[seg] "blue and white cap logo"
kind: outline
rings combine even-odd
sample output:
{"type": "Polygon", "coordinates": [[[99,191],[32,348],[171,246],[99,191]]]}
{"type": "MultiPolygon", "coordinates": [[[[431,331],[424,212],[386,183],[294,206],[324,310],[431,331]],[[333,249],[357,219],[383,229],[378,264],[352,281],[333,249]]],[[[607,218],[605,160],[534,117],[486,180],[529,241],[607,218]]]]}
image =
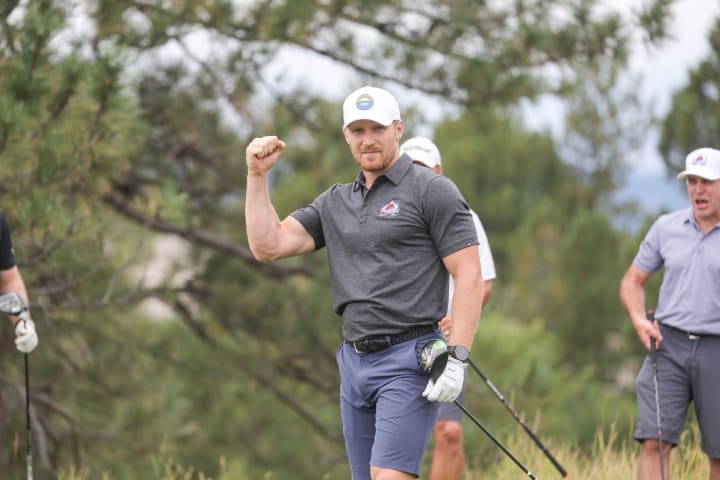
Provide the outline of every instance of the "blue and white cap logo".
{"type": "Polygon", "coordinates": [[[363,94],[358,97],[356,103],[356,107],[360,110],[368,110],[373,107],[374,103],[373,98],[368,94],[363,94]]]}

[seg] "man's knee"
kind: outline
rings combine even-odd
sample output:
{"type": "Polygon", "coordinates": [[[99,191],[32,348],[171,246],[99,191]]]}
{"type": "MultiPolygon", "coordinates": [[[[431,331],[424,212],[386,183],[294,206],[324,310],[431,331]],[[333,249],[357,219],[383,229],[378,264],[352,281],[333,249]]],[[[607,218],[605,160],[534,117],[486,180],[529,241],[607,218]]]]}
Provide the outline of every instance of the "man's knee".
{"type": "MultiPolygon", "coordinates": [[[[641,442],[643,451],[650,453],[657,454],[659,452],[660,444],[657,439],[646,439],[641,442]]],[[[663,452],[666,456],[674,446],[674,445],[668,442],[664,441],[662,443],[663,452]]]]}
{"type": "Polygon", "coordinates": [[[451,421],[440,421],[435,424],[434,431],[436,442],[451,446],[455,445],[460,446],[462,443],[462,426],[459,422],[451,421]]]}
{"type": "Polygon", "coordinates": [[[395,470],[376,467],[371,467],[371,480],[415,480],[416,477],[413,475],[408,473],[395,470]]]}

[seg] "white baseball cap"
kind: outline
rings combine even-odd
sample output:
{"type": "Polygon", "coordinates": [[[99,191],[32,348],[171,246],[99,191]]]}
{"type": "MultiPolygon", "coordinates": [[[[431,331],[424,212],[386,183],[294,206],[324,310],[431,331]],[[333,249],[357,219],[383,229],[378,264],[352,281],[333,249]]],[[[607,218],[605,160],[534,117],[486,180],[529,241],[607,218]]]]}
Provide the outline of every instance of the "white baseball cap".
{"type": "Polygon", "coordinates": [[[406,153],[413,161],[419,162],[430,168],[435,168],[441,166],[441,158],[440,153],[436,145],[426,137],[416,136],[405,141],[400,148],[400,154],[406,153]]]}
{"type": "Polygon", "coordinates": [[[712,148],[701,148],[695,150],[687,155],[685,162],[685,170],[676,176],[679,179],[684,179],[691,174],[712,181],[720,179],[720,151],[712,148]]]}
{"type": "Polygon", "coordinates": [[[343,106],[343,130],[351,123],[358,120],[370,120],[385,126],[390,125],[393,121],[401,119],[398,103],[392,94],[383,89],[370,86],[366,86],[352,92],[345,100],[343,106]]]}

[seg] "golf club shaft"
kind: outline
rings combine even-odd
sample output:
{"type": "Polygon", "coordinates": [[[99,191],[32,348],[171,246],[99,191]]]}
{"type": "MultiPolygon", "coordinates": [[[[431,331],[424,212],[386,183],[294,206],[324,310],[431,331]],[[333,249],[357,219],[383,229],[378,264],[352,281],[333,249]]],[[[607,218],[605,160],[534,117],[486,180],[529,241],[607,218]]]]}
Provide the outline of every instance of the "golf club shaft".
{"type": "MultiPolygon", "coordinates": [[[[662,428],[660,412],[659,387],[657,368],[657,356],[656,341],[654,337],[650,337],[650,345],[653,375],[653,379],[655,394],[656,417],[657,429],[657,436],[658,440],[661,480],[665,480],[664,467],[664,460],[662,440],[662,428]]],[[[651,323],[654,323],[654,310],[648,310],[646,316],[651,323]]]]}
{"type": "Polygon", "coordinates": [[[537,477],[524,466],[502,443],[489,431],[458,401],[454,400],[455,405],[463,411],[485,434],[508,456],[530,479],[537,480],[537,477]]]}
{"type": "Polygon", "coordinates": [[[563,478],[567,476],[567,471],[549,451],[542,443],[539,438],[535,435],[528,425],[522,420],[518,414],[495,386],[482,372],[470,358],[469,363],[473,369],[483,380],[489,388],[505,407],[506,409],[520,425],[553,464],[562,476],[563,478]]]}
{"type": "Polygon", "coordinates": [[[27,480],[33,480],[32,463],[31,438],[30,402],[29,391],[29,363],[28,354],[24,353],[25,379],[26,407],[26,458],[27,480]]]}

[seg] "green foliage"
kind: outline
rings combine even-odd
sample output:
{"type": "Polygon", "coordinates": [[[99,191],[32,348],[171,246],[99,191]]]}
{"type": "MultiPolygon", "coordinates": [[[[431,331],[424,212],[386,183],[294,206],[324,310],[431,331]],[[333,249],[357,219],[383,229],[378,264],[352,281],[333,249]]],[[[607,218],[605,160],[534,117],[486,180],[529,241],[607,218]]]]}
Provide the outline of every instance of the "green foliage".
{"type": "Polygon", "coordinates": [[[459,119],[440,124],[434,137],[442,155],[445,172],[458,186],[473,209],[478,213],[488,234],[499,273],[509,271],[512,260],[513,240],[531,211],[546,198],[565,195],[565,190],[572,181],[572,173],[559,159],[552,139],[545,135],[529,132],[511,115],[493,110],[469,111],[459,119]]]}
{"type": "MultiPolygon", "coordinates": [[[[595,365],[588,363],[571,363],[563,359],[560,348],[565,341],[549,328],[548,321],[537,317],[523,320],[487,312],[482,318],[473,347],[473,361],[486,377],[490,380],[525,421],[541,439],[561,438],[570,444],[589,447],[600,426],[623,420],[634,413],[634,392],[620,391],[597,382],[598,371],[595,365]],[[583,405],[583,417],[568,415],[578,405],[583,405]]],[[[499,400],[492,394],[479,376],[470,370],[468,380],[468,391],[465,402],[489,430],[501,438],[511,433],[517,425],[499,400]]],[[[486,458],[490,446],[482,434],[467,421],[465,431],[467,451],[478,452],[478,463],[486,458]]]]}
{"type": "MultiPolygon", "coordinates": [[[[639,241],[615,230],[599,199],[617,186],[602,175],[616,165],[614,136],[623,124],[612,104],[603,102],[623,68],[633,24],[592,1],[496,3],[340,1],[244,2],[201,0],[158,2],[90,0],[76,3],[34,0],[6,6],[0,37],[0,204],[11,220],[17,257],[29,290],[42,343],[30,359],[37,475],[62,478],[347,478],[338,406],[338,381],[334,353],[341,339],[339,319],[332,313],[327,263],[323,252],[265,265],[254,260],[247,248],[244,222],[245,146],[254,136],[278,134],[289,146],[271,178],[272,200],[281,217],[304,205],[333,183],[352,181],[358,170],[341,135],[338,100],[324,98],[325,88],[344,81],[330,76],[323,85],[310,85],[268,68],[289,52],[300,63],[308,54],[329,59],[357,75],[346,87],[365,82],[440,98],[460,114],[439,124],[435,135],[447,170],[484,221],[499,269],[495,293],[480,326],[473,355],[496,385],[551,445],[569,444],[584,454],[601,426],[619,422],[623,438],[635,405],[630,391],[614,381],[619,371],[633,366],[627,355],[642,355],[617,303],[616,286],[639,241]],[[587,154],[580,170],[548,134],[528,132],[516,112],[519,101],[546,94],[575,95],[571,124],[587,154]],[[82,34],[73,30],[79,10],[90,27],[82,34]],[[617,350],[606,348],[616,333],[623,337],[617,350]],[[199,47],[198,37],[212,44],[208,54],[199,47]],[[583,418],[567,415],[583,404],[583,418]]],[[[16,444],[23,434],[22,370],[5,329],[0,350],[0,445],[16,444]]],[[[476,378],[469,393],[469,404],[504,439],[517,430],[507,412],[476,378]]],[[[650,2],[644,22],[653,41],[663,37],[667,1],[650,2]]],[[[498,454],[482,435],[467,429],[473,467],[498,454]]],[[[407,134],[423,126],[429,113],[421,102],[403,109],[407,134]]],[[[19,475],[25,463],[19,448],[0,457],[0,470],[19,475]]]]}
{"type": "Polygon", "coordinates": [[[674,173],[683,170],[685,156],[693,150],[704,146],[717,147],[717,140],[720,133],[720,97],[718,93],[720,89],[720,19],[717,19],[709,37],[710,48],[708,56],[694,69],[690,71],[688,84],[674,94],[670,111],[663,121],[659,147],[668,170],[674,173]]]}

